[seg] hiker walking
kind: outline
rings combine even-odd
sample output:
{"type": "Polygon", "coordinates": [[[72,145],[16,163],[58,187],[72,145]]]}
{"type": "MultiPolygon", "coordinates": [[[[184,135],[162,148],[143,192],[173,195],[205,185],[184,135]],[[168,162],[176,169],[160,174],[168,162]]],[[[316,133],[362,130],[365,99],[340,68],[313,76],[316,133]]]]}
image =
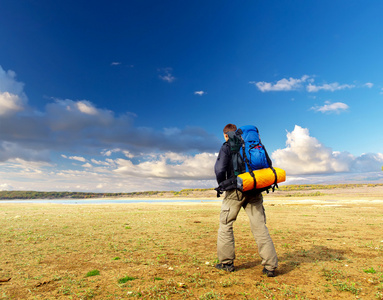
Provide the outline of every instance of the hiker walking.
{"type": "MultiPolygon", "coordinates": [[[[230,272],[234,272],[235,246],[234,239],[233,224],[241,208],[243,207],[249,218],[251,230],[257,244],[259,254],[262,260],[262,264],[264,267],[262,272],[269,277],[276,277],[275,270],[278,264],[277,256],[272,239],[266,226],[266,217],[263,202],[263,196],[259,190],[254,190],[243,192],[236,188],[236,185],[225,184],[225,196],[222,203],[220,215],[220,221],[217,242],[217,251],[219,262],[215,267],[218,269],[230,272]]],[[[227,124],[223,131],[226,142],[221,147],[215,165],[215,171],[217,182],[221,187],[223,182],[232,182],[231,178],[235,177],[233,170],[232,152],[229,143],[229,132],[238,130],[235,124],[227,124]]]]}

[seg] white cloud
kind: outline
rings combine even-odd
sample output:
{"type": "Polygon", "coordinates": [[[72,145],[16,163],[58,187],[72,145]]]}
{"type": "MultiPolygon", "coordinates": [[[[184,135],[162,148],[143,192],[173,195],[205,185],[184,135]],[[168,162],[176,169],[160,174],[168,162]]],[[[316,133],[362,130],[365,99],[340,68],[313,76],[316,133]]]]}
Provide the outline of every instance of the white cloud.
{"type": "Polygon", "coordinates": [[[24,88],[24,84],[16,80],[16,73],[11,70],[5,72],[0,65],[0,116],[11,115],[19,111],[23,111],[26,107],[28,100],[23,90],[24,88]]]}
{"type": "MultiPolygon", "coordinates": [[[[357,87],[354,85],[346,84],[342,84],[342,85],[337,82],[326,84],[318,85],[314,84],[314,78],[308,75],[304,75],[300,78],[284,78],[280,80],[275,83],[262,81],[258,82],[252,81],[250,83],[255,85],[261,92],[280,91],[293,91],[302,89],[305,86],[306,91],[310,93],[322,91],[329,91],[333,92],[338,90],[351,89],[357,87]]],[[[370,88],[374,85],[371,83],[367,83],[364,85],[370,88]]]]}
{"type": "Polygon", "coordinates": [[[330,148],[323,145],[316,138],[309,136],[309,130],[296,125],[293,131],[287,133],[286,148],[277,150],[272,153],[273,165],[280,168],[285,169],[287,174],[295,175],[310,174],[326,174],[342,172],[379,172],[383,161],[383,154],[366,154],[356,157],[347,152],[340,152],[334,151],[330,148]]]}
{"type": "Polygon", "coordinates": [[[276,91],[288,91],[297,90],[301,88],[303,83],[309,80],[310,80],[310,76],[306,75],[305,75],[300,78],[296,79],[291,77],[288,79],[284,78],[280,80],[275,83],[265,82],[264,81],[260,82],[255,82],[253,81],[249,83],[256,85],[259,90],[263,92],[276,91]]]}
{"type": "Polygon", "coordinates": [[[26,97],[23,91],[24,89],[24,83],[20,82],[16,80],[16,74],[14,71],[10,70],[6,71],[0,66],[0,93],[8,92],[11,94],[17,95],[22,98],[26,98],[26,97]]]}
{"type": "Polygon", "coordinates": [[[9,161],[12,164],[16,167],[18,167],[22,168],[26,170],[33,170],[33,172],[37,172],[40,173],[42,172],[41,169],[46,167],[50,167],[54,166],[49,162],[39,161],[30,161],[19,158],[16,158],[9,161]]]}
{"type": "Polygon", "coordinates": [[[374,84],[372,83],[366,83],[363,85],[369,88],[372,88],[374,84]]]}
{"type": "Polygon", "coordinates": [[[159,78],[170,83],[174,81],[176,79],[172,74],[172,68],[163,68],[158,70],[160,73],[159,78]]]}
{"type": "Polygon", "coordinates": [[[195,91],[194,94],[197,95],[201,96],[207,93],[203,91],[195,91]]]}
{"type": "Polygon", "coordinates": [[[360,156],[355,158],[352,168],[355,171],[362,172],[381,171],[383,166],[383,153],[365,153],[360,156]]]}
{"type": "Polygon", "coordinates": [[[71,156],[67,158],[71,159],[69,160],[74,160],[82,162],[84,162],[87,160],[83,157],[75,156],[71,156]]]}
{"type": "Polygon", "coordinates": [[[118,148],[114,149],[105,149],[100,153],[104,156],[111,157],[113,153],[122,153],[125,157],[132,158],[136,156],[130,152],[131,151],[120,149],[121,148],[118,148]]]}
{"type": "Polygon", "coordinates": [[[22,99],[17,95],[9,93],[10,92],[3,92],[5,93],[0,93],[0,116],[5,115],[10,115],[16,113],[16,112],[24,110],[25,106],[22,99]]]}
{"type": "Polygon", "coordinates": [[[80,133],[81,131],[92,127],[94,128],[106,126],[114,122],[114,113],[108,110],[96,108],[90,101],[83,100],[81,101],[75,101],[68,99],[63,100],[59,99],[55,99],[55,101],[46,105],[46,111],[45,116],[48,126],[54,131],[61,131],[72,132],[76,134],[80,133]]]}
{"type": "Polygon", "coordinates": [[[328,84],[324,84],[320,86],[309,83],[307,87],[306,88],[308,92],[317,92],[321,90],[328,91],[334,91],[346,89],[350,89],[355,87],[355,85],[351,85],[347,84],[340,85],[340,84],[336,82],[334,83],[328,84]]]}
{"type": "Polygon", "coordinates": [[[121,65],[121,62],[113,62],[112,61],[111,66],[116,66],[121,65]]]}
{"type": "Polygon", "coordinates": [[[101,152],[102,155],[105,156],[109,157],[114,153],[121,152],[122,150],[118,148],[114,149],[110,149],[108,150],[106,149],[101,152]]]}
{"type": "Polygon", "coordinates": [[[213,169],[216,158],[215,154],[205,153],[198,154],[194,156],[182,155],[175,153],[166,153],[156,157],[155,159],[137,164],[133,164],[132,161],[124,159],[118,159],[115,161],[117,164],[117,168],[114,172],[137,177],[152,178],[164,178],[185,180],[186,179],[213,179],[215,178],[213,169]]]}
{"type": "Polygon", "coordinates": [[[103,161],[101,160],[97,160],[93,158],[92,157],[91,162],[96,165],[111,166],[113,164],[113,160],[107,160],[103,161]]]}
{"type": "Polygon", "coordinates": [[[102,155],[107,156],[108,156],[108,157],[112,155],[112,150],[106,150],[102,152],[102,155]]]}
{"type": "Polygon", "coordinates": [[[340,102],[330,103],[329,101],[325,101],[326,104],[322,106],[317,106],[310,108],[313,110],[324,113],[330,113],[332,112],[337,113],[339,114],[340,112],[348,110],[349,106],[347,104],[340,102]]]}
{"type": "Polygon", "coordinates": [[[84,100],[83,101],[79,101],[75,104],[80,112],[85,113],[83,114],[96,115],[100,112],[99,111],[91,102],[84,100]]]}
{"type": "Polygon", "coordinates": [[[122,151],[123,154],[128,158],[133,158],[136,156],[128,151],[122,151]]]}
{"type": "Polygon", "coordinates": [[[10,185],[5,183],[1,183],[3,184],[0,184],[0,191],[8,191],[13,190],[13,187],[10,185]]]}

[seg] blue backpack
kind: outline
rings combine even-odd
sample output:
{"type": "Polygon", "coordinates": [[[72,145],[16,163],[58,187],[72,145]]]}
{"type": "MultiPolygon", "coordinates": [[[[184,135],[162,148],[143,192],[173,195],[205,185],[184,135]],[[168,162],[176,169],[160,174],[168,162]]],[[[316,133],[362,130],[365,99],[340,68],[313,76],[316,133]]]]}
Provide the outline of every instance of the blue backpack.
{"type": "MultiPolygon", "coordinates": [[[[271,168],[273,171],[277,180],[274,168],[272,166],[272,162],[265,148],[260,139],[257,127],[250,125],[239,127],[235,132],[231,131],[227,133],[229,137],[228,143],[230,147],[233,166],[233,172],[232,176],[221,183],[218,188],[216,188],[218,197],[223,191],[237,188],[237,175],[249,172],[255,181],[253,171],[266,168],[271,168]]],[[[276,180],[274,186],[270,186],[258,191],[260,192],[264,190],[268,192],[271,187],[273,191],[276,185],[276,180]]]]}
{"type": "Polygon", "coordinates": [[[232,154],[233,167],[235,176],[246,172],[250,172],[255,170],[272,167],[272,163],[265,148],[260,139],[259,134],[257,127],[250,125],[240,127],[236,132],[228,132],[229,138],[229,143],[232,154]]]}
{"type": "Polygon", "coordinates": [[[242,141],[242,151],[240,151],[240,154],[245,163],[246,172],[257,170],[260,169],[272,167],[272,163],[263,144],[261,142],[258,129],[252,125],[247,125],[239,128],[236,132],[237,135],[241,135],[242,141]]]}

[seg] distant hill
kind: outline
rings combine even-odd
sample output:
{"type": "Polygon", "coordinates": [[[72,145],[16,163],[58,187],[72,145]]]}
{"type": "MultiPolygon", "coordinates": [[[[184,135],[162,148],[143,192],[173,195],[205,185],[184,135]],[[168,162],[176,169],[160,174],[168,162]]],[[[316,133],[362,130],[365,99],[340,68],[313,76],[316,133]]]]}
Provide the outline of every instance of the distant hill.
{"type": "Polygon", "coordinates": [[[28,191],[0,191],[0,200],[25,199],[79,199],[102,198],[142,198],[159,197],[164,198],[185,197],[189,198],[198,197],[207,197],[209,198],[217,194],[212,187],[211,189],[184,189],[180,191],[145,191],[141,192],[121,193],[100,193],[78,192],[50,192],[28,191]]]}
{"type": "MultiPolygon", "coordinates": [[[[28,191],[0,191],[0,200],[25,199],[79,199],[102,198],[183,198],[216,198],[216,191],[212,188],[208,189],[183,189],[179,191],[149,191],[125,193],[100,193],[78,192],[50,192],[28,191]]],[[[285,185],[281,186],[273,193],[271,192],[268,194],[264,192],[265,197],[305,197],[328,196],[335,195],[359,197],[366,196],[370,196],[383,197],[383,184],[337,184],[331,185],[309,184],[303,185],[285,185]]]]}

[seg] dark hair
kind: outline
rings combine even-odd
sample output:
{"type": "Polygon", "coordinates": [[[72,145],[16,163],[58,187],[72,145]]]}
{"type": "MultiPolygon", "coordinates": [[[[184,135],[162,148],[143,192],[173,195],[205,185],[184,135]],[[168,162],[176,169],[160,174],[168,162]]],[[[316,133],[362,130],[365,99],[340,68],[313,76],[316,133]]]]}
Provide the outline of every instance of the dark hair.
{"type": "Polygon", "coordinates": [[[224,127],[223,132],[225,134],[227,134],[227,132],[232,131],[236,131],[237,129],[236,125],[232,124],[228,124],[224,127]]]}

